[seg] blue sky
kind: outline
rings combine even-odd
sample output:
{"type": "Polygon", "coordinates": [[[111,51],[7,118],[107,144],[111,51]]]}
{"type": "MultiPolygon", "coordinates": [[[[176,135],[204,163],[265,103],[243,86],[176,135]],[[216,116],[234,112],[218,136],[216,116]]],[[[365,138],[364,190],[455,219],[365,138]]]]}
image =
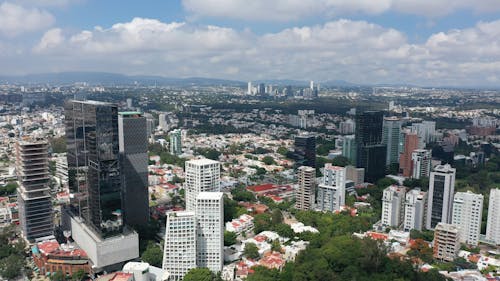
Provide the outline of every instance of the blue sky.
{"type": "Polygon", "coordinates": [[[359,83],[408,83],[424,85],[500,86],[500,0],[233,0],[147,0],[143,1],[93,0],[0,0],[0,54],[1,74],[19,74],[67,71],[103,71],[130,74],[147,74],[177,77],[201,76],[245,80],[263,79],[344,80],[359,83]]]}

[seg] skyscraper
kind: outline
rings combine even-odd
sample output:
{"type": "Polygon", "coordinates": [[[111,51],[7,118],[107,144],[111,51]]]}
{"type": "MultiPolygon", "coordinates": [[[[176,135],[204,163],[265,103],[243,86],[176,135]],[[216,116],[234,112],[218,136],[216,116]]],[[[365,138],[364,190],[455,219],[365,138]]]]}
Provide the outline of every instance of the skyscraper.
{"type": "Polygon", "coordinates": [[[200,192],[196,198],[196,210],[197,232],[197,243],[196,247],[197,255],[197,267],[205,267],[209,269],[214,273],[221,272],[224,262],[224,253],[223,249],[224,243],[224,219],[223,196],[223,192],[200,192]]]}
{"type": "Polygon", "coordinates": [[[400,170],[401,170],[404,177],[411,177],[413,172],[413,169],[412,154],[414,150],[418,149],[418,138],[417,134],[408,132],[406,134],[405,132],[404,148],[402,153],[400,156],[400,170]]]}
{"type": "Polygon", "coordinates": [[[382,213],[381,222],[383,226],[399,227],[403,223],[404,215],[404,206],[405,200],[406,188],[402,186],[390,185],[383,191],[382,204],[382,213]]]}
{"type": "Polygon", "coordinates": [[[427,229],[434,229],[437,224],[441,222],[446,223],[451,223],[454,190],[456,170],[447,164],[445,165],[439,165],[435,167],[433,172],[431,172],[429,185],[428,198],[428,204],[426,226],[427,229]]]}
{"type": "Polygon", "coordinates": [[[430,143],[430,142],[434,141],[435,137],[435,130],[436,122],[434,121],[424,121],[421,123],[416,123],[412,124],[411,129],[411,131],[417,134],[419,139],[419,148],[424,148],[426,144],[430,143]]]}
{"type": "Polygon", "coordinates": [[[123,228],[122,213],[122,177],[119,156],[118,111],[116,105],[95,101],[80,101],[72,100],[65,103],[65,119],[66,127],[69,186],[77,199],[76,206],[80,216],[95,230],[104,236],[109,233],[115,233],[123,228]]]}
{"type": "Polygon", "coordinates": [[[459,242],[477,246],[481,229],[483,202],[483,195],[473,193],[469,191],[467,192],[457,192],[454,197],[453,207],[452,224],[456,226],[459,230],[459,242]]]}
{"type": "Polygon", "coordinates": [[[197,267],[197,229],[196,216],[195,212],[189,211],[183,211],[179,212],[168,212],[166,215],[166,223],[163,262],[162,269],[167,271],[171,275],[169,280],[178,281],[182,280],[189,270],[197,267]]]}
{"type": "Polygon", "coordinates": [[[348,159],[352,164],[356,164],[357,156],[356,158],[357,149],[354,135],[348,135],[343,138],[342,151],[342,155],[348,159]]]}
{"type": "Polygon", "coordinates": [[[375,182],[379,179],[384,177],[386,165],[386,146],[382,142],[383,112],[379,111],[368,111],[356,115],[356,120],[355,137],[357,149],[356,158],[357,156],[356,166],[365,168],[365,180],[369,182],[375,182]]]}
{"type": "Polygon", "coordinates": [[[315,194],[315,190],[316,184],[315,185],[316,173],[316,169],[306,166],[302,166],[297,169],[298,188],[296,191],[296,203],[295,208],[301,210],[308,210],[312,208],[314,204],[315,200],[314,198],[315,194]]]}
{"type": "Polygon", "coordinates": [[[178,155],[182,154],[182,132],[180,129],[176,129],[169,133],[170,141],[170,153],[174,155],[178,155]]]}
{"type": "Polygon", "coordinates": [[[500,189],[496,188],[492,188],[490,191],[488,211],[487,225],[486,232],[486,239],[492,242],[497,245],[500,245],[500,189]]]}
{"type": "Polygon", "coordinates": [[[400,145],[401,131],[401,120],[396,117],[385,117],[383,120],[383,126],[382,143],[386,145],[387,149],[386,154],[386,165],[388,166],[392,164],[397,164],[399,161],[399,156],[401,144],[400,145]]]}
{"type": "Polygon", "coordinates": [[[420,190],[421,189],[415,188],[406,193],[405,207],[404,222],[404,231],[410,231],[411,229],[422,230],[425,225],[426,216],[427,200],[427,193],[420,190]]]}
{"type": "Polygon", "coordinates": [[[186,173],[185,182],[186,210],[191,211],[196,211],[196,198],[200,192],[220,192],[220,162],[208,159],[198,159],[185,162],[186,173]]]}
{"type": "Polygon", "coordinates": [[[123,206],[125,223],[132,225],[146,225],[149,219],[148,173],[147,120],[140,112],[120,112],[118,120],[119,132],[119,147],[121,159],[121,165],[123,177],[123,198],[124,202],[123,206]]]}
{"type": "Polygon", "coordinates": [[[53,211],[50,193],[49,182],[48,143],[42,140],[21,140],[16,143],[16,169],[18,180],[18,194],[19,218],[20,224],[24,238],[30,241],[40,238],[53,235],[53,211]]]}
{"type": "Polygon", "coordinates": [[[319,184],[318,189],[317,208],[322,211],[331,211],[329,212],[339,211],[341,207],[345,205],[345,194],[346,172],[346,168],[343,167],[333,166],[329,163],[326,163],[324,169],[322,182],[319,184]]]}
{"type": "Polygon", "coordinates": [[[295,137],[295,142],[294,147],[295,151],[294,155],[294,159],[296,162],[296,168],[303,166],[308,166],[316,169],[316,137],[312,135],[300,135],[295,137]]]}
{"type": "Polygon", "coordinates": [[[430,150],[421,149],[417,149],[413,151],[412,156],[412,178],[419,179],[423,177],[429,177],[430,172],[431,168],[431,163],[432,159],[430,150]]]}
{"type": "Polygon", "coordinates": [[[248,95],[252,95],[252,82],[248,82],[247,89],[247,93],[248,95]]]}

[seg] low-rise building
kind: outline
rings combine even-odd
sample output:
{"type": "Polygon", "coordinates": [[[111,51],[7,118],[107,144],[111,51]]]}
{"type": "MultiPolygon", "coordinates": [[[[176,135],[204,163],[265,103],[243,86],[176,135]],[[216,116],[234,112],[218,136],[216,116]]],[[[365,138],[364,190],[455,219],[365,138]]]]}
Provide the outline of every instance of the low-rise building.
{"type": "Polygon", "coordinates": [[[225,228],[227,232],[228,231],[235,232],[239,234],[243,232],[249,231],[253,230],[254,225],[253,222],[253,217],[247,214],[243,214],[238,218],[231,220],[233,221],[226,222],[225,228]]]}
{"type": "Polygon", "coordinates": [[[434,236],[433,255],[436,259],[444,261],[453,261],[457,256],[460,247],[459,240],[459,231],[457,227],[453,225],[444,223],[438,223],[436,227],[435,226],[434,236]]]}
{"type": "Polygon", "coordinates": [[[91,262],[85,251],[75,247],[75,245],[61,245],[55,240],[49,240],[35,244],[32,248],[32,257],[35,264],[39,271],[39,275],[45,275],[54,274],[59,271],[60,271],[67,275],[72,275],[81,270],[87,273],[91,273],[91,262]]]}

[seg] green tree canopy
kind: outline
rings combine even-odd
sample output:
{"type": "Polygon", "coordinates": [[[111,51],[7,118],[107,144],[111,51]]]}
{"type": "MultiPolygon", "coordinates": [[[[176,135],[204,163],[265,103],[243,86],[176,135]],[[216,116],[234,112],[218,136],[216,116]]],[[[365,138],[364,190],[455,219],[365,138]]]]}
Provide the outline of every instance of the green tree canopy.
{"type": "Polygon", "coordinates": [[[150,242],[145,250],[142,255],[141,258],[143,261],[157,267],[161,267],[162,266],[163,252],[161,248],[152,242],[150,242]]]}
{"type": "Polygon", "coordinates": [[[237,234],[235,232],[229,231],[224,231],[224,246],[230,246],[236,244],[237,240],[237,234]]]}
{"type": "Polygon", "coordinates": [[[245,246],[243,254],[246,257],[251,259],[255,259],[259,257],[258,247],[253,243],[246,243],[245,246]]]}

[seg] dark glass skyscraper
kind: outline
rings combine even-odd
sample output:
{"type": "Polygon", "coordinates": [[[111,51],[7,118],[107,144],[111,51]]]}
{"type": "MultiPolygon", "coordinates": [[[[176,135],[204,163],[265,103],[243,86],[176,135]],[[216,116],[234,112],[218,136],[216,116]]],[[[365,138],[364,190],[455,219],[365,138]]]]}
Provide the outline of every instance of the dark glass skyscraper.
{"type": "Polygon", "coordinates": [[[303,136],[296,136],[294,146],[295,151],[294,154],[294,159],[296,162],[295,166],[297,167],[304,166],[308,166],[316,169],[316,137],[312,135],[305,135],[303,136]]]}
{"type": "Polygon", "coordinates": [[[84,218],[87,224],[104,236],[121,231],[123,226],[122,217],[122,178],[119,157],[118,124],[118,111],[115,105],[108,103],[93,101],[80,101],[72,100],[65,103],[65,114],[69,184],[75,199],[72,203],[80,216],[84,218]]]}
{"type": "Polygon", "coordinates": [[[355,140],[357,148],[357,158],[356,165],[359,167],[365,168],[365,181],[374,183],[379,179],[384,177],[385,173],[386,151],[387,150],[386,145],[382,144],[383,116],[383,112],[379,111],[367,111],[357,115],[356,116],[355,140]]]}
{"type": "Polygon", "coordinates": [[[123,178],[123,198],[124,220],[127,225],[143,225],[147,224],[149,217],[148,173],[147,120],[140,112],[120,112],[118,120],[119,128],[119,147],[121,158],[121,163],[123,178]]]}

